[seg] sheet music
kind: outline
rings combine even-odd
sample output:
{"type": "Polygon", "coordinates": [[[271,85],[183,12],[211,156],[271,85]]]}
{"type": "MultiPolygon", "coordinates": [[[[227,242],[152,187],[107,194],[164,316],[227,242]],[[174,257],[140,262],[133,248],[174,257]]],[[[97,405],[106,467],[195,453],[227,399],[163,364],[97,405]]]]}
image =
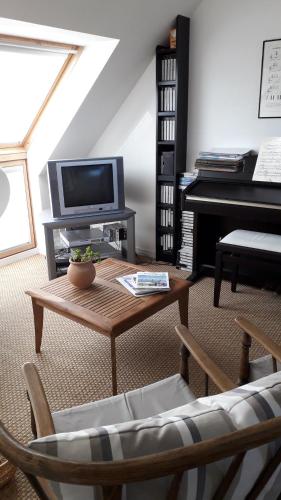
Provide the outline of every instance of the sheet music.
{"type": "Polygon", "coordinates": [[[253,181],[260,181],[281,183],[281,137],[274,137],[265,141],[261,146],[259,154],[257,160],[253,176],[253,181]]]}
{"type": "Polygon", "coordinates": [[[260,102],[259,117],[281,117],[281,40],[268,40],[264,41],[263,52],[263,62],[260,102]]]}

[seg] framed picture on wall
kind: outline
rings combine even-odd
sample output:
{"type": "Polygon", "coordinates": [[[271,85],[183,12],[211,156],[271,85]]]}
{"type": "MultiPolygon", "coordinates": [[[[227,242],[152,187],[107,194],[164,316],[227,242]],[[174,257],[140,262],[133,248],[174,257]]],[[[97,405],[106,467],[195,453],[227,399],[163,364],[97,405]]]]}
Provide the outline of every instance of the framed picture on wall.
{"type": "Polygon", "coordinates": [[[267,40],[263,42],[260,89],[259,104],[259,109],[258,118],[281,118],[281,39],[276,39],[274,40],[267,40]]]}

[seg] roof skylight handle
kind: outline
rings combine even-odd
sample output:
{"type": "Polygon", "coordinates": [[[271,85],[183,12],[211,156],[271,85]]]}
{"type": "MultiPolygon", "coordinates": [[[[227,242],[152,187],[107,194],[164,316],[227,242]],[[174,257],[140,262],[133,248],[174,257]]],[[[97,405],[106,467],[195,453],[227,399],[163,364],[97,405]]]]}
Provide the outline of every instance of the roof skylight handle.
{"type": "Polygon", "coordinates": [[[74,48],[68,48],[56,46],[50,46],[52,45],[47,46],[36,44],[14,43],[16,42],[2,41],[0,39],[0,47],[14,48],[26,50],[37,50],[43,52],[52,52],[64,54],[76,54],[78,49],[74,48]]]}

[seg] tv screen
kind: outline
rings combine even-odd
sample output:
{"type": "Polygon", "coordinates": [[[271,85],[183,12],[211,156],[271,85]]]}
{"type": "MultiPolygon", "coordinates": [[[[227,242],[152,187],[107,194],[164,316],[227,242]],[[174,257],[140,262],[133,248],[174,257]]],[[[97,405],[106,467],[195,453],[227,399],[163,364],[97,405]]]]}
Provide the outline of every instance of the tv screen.
{"type": "Polygon", "coordinates": [[[108,157],[106,158],[93,158],[66,160],[52,160],[48,162],[48,174],[51,206],[53,215],[56,218],[80,216],[89,214],[122,210],[125,208],[123,161],[123,157],[108,157]]]}
{"type": "Polygon", "coordinates": [[[61,169],[64,197],[64,204],[66,208],[91,205],[94,203],[99,205],[101,204],[114,203],[113,173],[112,168],[112,164],[90,164],[86,165],[80,165],[64,167],[62,165],[61,169]]]}

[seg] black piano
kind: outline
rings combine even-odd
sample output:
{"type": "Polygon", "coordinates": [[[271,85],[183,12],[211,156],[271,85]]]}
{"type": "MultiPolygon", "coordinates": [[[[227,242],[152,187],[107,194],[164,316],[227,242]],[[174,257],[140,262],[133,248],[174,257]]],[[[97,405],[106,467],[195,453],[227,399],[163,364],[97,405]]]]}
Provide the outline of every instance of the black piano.
{"type": "MultiPolygon", "coordinates": [[[[281,234],[281,184],[252,181],[253,174],[257,156],[253,155],[245,158],[242,171],[232,173],[228,172],[200,171],[197,179],[182,192],[182,210],[194,212],[193,247],[193,271],[190,280],[195,281],[203,276],[213,276],[215,264],[215,245],[218,240],[235,229],[244,229],[272,233],[281,234]]],[[[269,286],[274,278],[275,272],[263,274],[250,269],[241,269],[240,281],[260,286],[269,286]]]]}

